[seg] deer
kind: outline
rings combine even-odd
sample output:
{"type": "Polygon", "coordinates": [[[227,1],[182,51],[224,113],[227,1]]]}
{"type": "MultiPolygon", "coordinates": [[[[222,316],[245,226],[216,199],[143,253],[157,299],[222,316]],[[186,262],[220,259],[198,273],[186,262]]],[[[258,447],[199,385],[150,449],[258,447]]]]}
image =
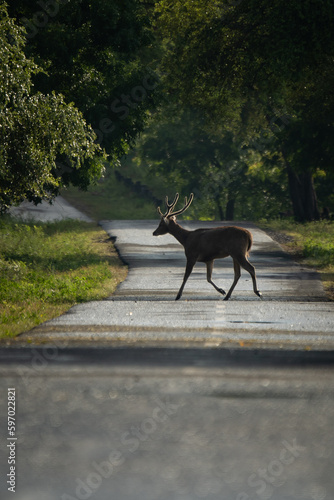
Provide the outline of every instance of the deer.
{"type": "Polygon", "coordinates": [[[254,266],[248,260],[248,256],[252,245],[253,239],[251,232],[244,228],[233,226],[223,226],[215,228],[207,228],[192,230],[188,230],[184,228],[176,222],[176,217],[185,212],[191,204],[194,198],[193,192],[190,196],[188,201],[186,196],[183,208],[174,211],[180,195],[176,193],[173,203],[169,203],[167,195],[165,199],[166,207],[166,212],[163,214],[158,206],[157,210],[161,218],[160,224],[153,233],[153,236],[160,236],[168,233],[175,237],[184,248],[187,261],[183,281],[177,295],[175,300],[180,300],[186,283],[193,269],[196,262],[202,262],[206,264],[207,274],[207,280],[220,294],[225,295],[224,300],[229,300],[234,289],[238,282],[241,275],[241,267],[250,273],[252,280],[254,293],[262,299],[262,293],[257,289],[256,274],[254,266]],[[232,256],[234,267],[234,280],[230,288],[227,293],[216,285],[212,280],[212,275],[214,260],[228,256],[232,256]]]}

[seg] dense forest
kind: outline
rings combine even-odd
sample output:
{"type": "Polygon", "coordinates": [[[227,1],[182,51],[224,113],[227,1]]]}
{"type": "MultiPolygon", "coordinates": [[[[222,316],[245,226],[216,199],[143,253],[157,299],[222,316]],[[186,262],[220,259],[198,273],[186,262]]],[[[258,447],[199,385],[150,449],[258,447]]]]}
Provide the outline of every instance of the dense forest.
{"type": "Polygon", "coordinates": [[[202,0],[11,0],[10,4],[0,1],[0,36],[2,49],[0,56],[0,211],[4,212],[12,205],[27,199],[36,203],[44,199],[52,200],[66,186],[73,185],[83,189],[116,170],[121,178],[132,177],[145,185],[152,196],[159,198],[163,191],[172,196],[176,189],[184,195],[194,192],[201,216],[220,219],[275,217],[293,215],[297,221],[308,221],[330,216],[334,209],[334,7],[332,0],[202,0]]]}

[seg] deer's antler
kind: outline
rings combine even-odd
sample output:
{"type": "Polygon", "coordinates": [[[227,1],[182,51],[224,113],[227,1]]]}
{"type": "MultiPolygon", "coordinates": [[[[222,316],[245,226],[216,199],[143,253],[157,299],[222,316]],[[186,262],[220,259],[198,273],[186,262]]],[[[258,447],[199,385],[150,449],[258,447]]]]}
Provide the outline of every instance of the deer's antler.
{"type": "Polygon", "coordinates": [[[188,202],[187,197],[185,197],[185,201],[184,206],[183,208],[177,211],[170,214],[168,215],[170,216],[174,216],[179,215],[186,211],[192,202],[194,198],[193,192],[192,194],[191,192],[188,202]]]}
{"type": "Polygon", "coordinates": [[[179,198],[179,194],[177,192],[174,199],[174,200],[170,205],[168,201],[168,196],[166,196],[165,200],[166,208],[167,206],[167,210],[164,215],[162,213],[159,206],[158,209],[157,209],[160,216],[164,218],[167,218],[171,213],[179,198]]]}
{"type": "Polygon", "coordinates": [[[173,212],[173,210],[178,201],[179,197],[179,193],[176,193],[175,197],[172,203],[170,205],[168,201],[168,196],[166,196],[165,201],[167,209],[167,210],[164,215],[162,213],[159,206],[157,210],[160,216],[164,218],[168,218],[174,216],[179,215],[185,211],[189,207],[192,202],[194,197],[193,193],[191,193],[189,200],[188,202],[187,197],[185,197],[185,203],[183,208],[175,212],[173,212]]]}

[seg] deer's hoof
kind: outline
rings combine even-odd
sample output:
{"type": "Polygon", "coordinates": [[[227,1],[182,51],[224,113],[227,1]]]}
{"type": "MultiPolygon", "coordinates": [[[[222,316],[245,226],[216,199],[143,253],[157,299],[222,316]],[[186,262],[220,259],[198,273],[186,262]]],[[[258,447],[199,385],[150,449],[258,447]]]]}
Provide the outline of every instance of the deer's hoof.
{"type": "Polygon", "coordinates": [[[262,300],[263,298],[263,296],[261,292],[259,291],[257,291],[256,293],[262,300]]]}
{"type": "Polygon", "coordinates": [[[222,289],[221,288],[217,290],[223,295],[226,295],[226,292],[222,289]]]}
{"type": "Polygon", "coordinates": [[[226,301],[229,300],[230,296],[229,295],[225,295],[227,296],[222,300],[226,301]]]}

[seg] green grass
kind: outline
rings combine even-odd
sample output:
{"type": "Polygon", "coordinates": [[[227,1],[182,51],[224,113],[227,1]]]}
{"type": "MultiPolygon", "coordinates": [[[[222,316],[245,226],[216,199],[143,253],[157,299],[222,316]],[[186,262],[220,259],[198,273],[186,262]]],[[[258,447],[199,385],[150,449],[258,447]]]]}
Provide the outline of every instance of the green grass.
{"type": "Polygon", "coordinates": [[[329,297],[334,301],[334,223],[329,221],[318,221],[302,224],[291,221],[282,220],[276,221],[261,221],[259,225],[265,230],[267,229],[273,231],[283,234],[289,238],[283,243],[283,247],[292,254],[305,265],[316,268],[321,274],[324,285],[329,297]]]}
{"type": "Polygon", "coordinates": [[[109,172],[107,178],[100,181],[97,185],[89,187],[88,191],[84,192],[72,187],[65,190],[61,193],[64,198],[74,206],[88,215],[94,220],[98,221],[103,220],[129,220],[152,219],[157,218],[156,206],[145,198],[132,193],[123,183],[117,181],[113,172],[109,172]]]}
{"type": "Polygon", "coordinates": [[[53,223],[42,223],[24,222],[7,217],[0,217],[0,338],[12,337],[68,310],[72,305],[91,300],[99,300],[112,294],[118,283],[126,277],[126,268],[121,264],[113,246],[105,233],[95,225],[77,221],[64,221],[53,223]]]}

